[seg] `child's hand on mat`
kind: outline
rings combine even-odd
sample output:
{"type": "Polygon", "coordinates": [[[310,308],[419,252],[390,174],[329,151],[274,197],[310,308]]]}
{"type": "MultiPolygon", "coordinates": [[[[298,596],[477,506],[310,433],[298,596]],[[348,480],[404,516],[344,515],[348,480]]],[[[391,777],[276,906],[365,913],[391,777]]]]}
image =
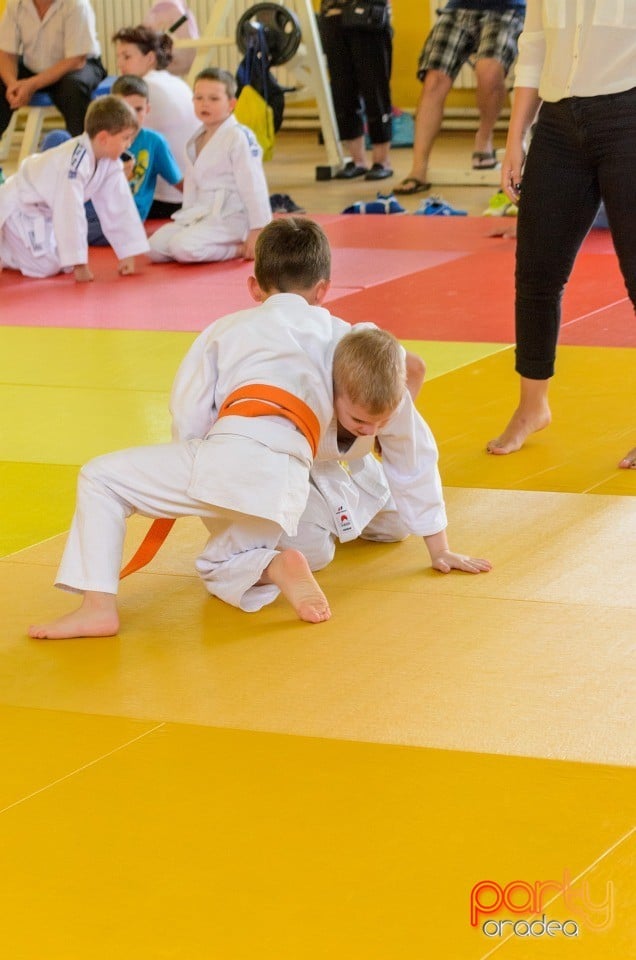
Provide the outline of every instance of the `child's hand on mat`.
{"type": "Polygon", "coordinates": [[[452,569],[456,569],[472,573],[489,572],[492,567],[491,563],[484,559],[474,558],[451,551],[449,547],[445,529],[437,533],[423,537],[429,552],[433,568],[443,573],[449,573],[452,569]]]}
{"type": "Polygon", "coordinates": [[[82,264],[74,266],[74,277],[77,282],[89,282],[94,280],[94,276],[87,264],[82,264]]]}
{"type": "Polygon", "coordinates": [[[448,573],[453,569],[471,573],[489,572],[492,568],[492,564],[488,560],[475,558],[445,550],[440,554],[431,559],[433,568],[443,573],[448,573]]]}
{"type": "Polygon", "coordinates": [[[123,276],[127,275],[131,275],[135,273],[135,261],[133,257],[129,257],[124,259],[119,262],[118,271],[119,275],[123,276]]]}

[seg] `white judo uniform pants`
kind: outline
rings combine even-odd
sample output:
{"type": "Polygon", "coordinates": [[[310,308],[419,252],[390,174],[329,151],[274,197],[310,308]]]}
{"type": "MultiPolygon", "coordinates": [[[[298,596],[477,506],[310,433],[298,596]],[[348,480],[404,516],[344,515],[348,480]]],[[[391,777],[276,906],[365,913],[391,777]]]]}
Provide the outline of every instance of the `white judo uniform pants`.
{"type": "MultiPolygon", "coordinates": [[[[291,548],[298,550],[304,554],[312,571],[317,571],[324,568],[333,560],[339,537],[333,530],[311,519],[311,496],[308,508],[301,518],[296,535],[292,537],[283,533],[278,544],[280,550],[291,548]]],[[[360,532],[359,538],[377,542],[398,542],[407,538],[410,532],[401,519],[391,499],[360,532]]],[[[310,494],[320,496],[313,487],[310,494]]]]}
{"type": "Polygon", "coordinates": [[[149,238],[150,250],[149,257],[156,262],[175,261],[185,263],[218,262],[236,258],[242,248],[242,236],[245,232],[244,225],[233,221],[225,222],[217,215],[212,213],[191,222],[184,222],[177,213],[172,222],[161,227],[149,238]]]}
{"type": "Polygon", "coordinates": [[[61,272],[62,268],[53,230],[52,222],[43,216],[31,216],[20,211],[16,211],[8,217],[0,229],[0,260],[5,267],[19,271],[25,276],[33,278],[44,278],[56,275],[61,272]]]}
{"type": "Polygon", "coordinates": [[[217,507],[191,498],[188,493],[195,454],[200,441],[132,448],[98,457],[84,466],[79,475],[76,509],[56,581],[58,587],[76,592],[93,591],[117,594],[127,516],[134,513],[153,518],[201,517],[211,536],[204,552],[195,565],[209,593],[247,612],[257,611],[278,597],[279,589],[272,584],[257,585],[262,573],[276,555],[282,528],[273,521],[217,507]]]}

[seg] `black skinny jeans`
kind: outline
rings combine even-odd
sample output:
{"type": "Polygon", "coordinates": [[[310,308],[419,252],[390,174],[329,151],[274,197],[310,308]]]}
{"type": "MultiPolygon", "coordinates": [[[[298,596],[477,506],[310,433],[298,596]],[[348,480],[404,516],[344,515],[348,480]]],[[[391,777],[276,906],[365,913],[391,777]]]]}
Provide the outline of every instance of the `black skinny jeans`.
{"type": "Polygon", "coordinates": [[[636,307],[636,88],[621,93],[581,98],[576,97],[542,105],[525,164],[519,208],[516,262],[516,371],[528,379],[543,380],[552,377],[561,317],[561,298],[579,250],[593,222],[602,198],[605,204],[611,232],[629,297],[636,307]]]}

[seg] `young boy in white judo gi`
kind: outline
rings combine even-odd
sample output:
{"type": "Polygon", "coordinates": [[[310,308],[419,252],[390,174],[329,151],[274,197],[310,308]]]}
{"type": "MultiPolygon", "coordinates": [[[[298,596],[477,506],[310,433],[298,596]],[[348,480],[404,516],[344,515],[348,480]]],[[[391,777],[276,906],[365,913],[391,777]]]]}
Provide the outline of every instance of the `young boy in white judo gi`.
{"type": "Polygon", "coordinates": [[[82,282],[94,279],[88,264],[87,229],[84,204],[91,199],[100,219],[103,230],[119,260],[119,274],[126,275],[134,273],[136,255],[148,252],[148,241],[124,173],[120,156],[130,145],[138,129],[136,115],[120,97],[106,96],[93,101],[87,112],[84,133],[49,151],[27,157],[16,172],[0,188],[0,264],[34,278],[50,277],[60,272],[73,272],[76,280],[82,282]]]}
{"type": "MultiPolygon", "coordinates": [[[[182,174],[164,136],[158,132],[144,125],[151,111],[148,86],[144,79],[131,74],[118,77],[111,88],[111,95],[121,97],[136,114],[139,129],[130,147],[129,156],[124,162],[124,171],[142,222],[147,219],[153,202],[157,182],[160,177],[168,184],[182,189],[182,174]]],[[[109,246],[108,240],[105,236],[93,204],[89,201],[85,207],[88,230],[88,246],[109,246]]],[[[48,150],[71,138],[66,130],[56,129],[47,134],[42,141],[41,151],[48,150]]]]}
{"type": "Polygon", "coordinates": [[[416,409],[413,402],[423,379],[424,369],[411,362],[406,391],[398,408],[374,430],[359,407],[354,385],[347,390],[347,373],[338,369],[343,360],[350,370],[366,362],[365,352],[375,348],[361,336],[347,345],[347,352],[334,361],[334,380],[345,390],[346,404],[336,394],[334,418],[323,435],[311,470],[309,498],[295,536],[283,535],[278,543],[281,549],[293,548],[302,552],[313,572],[322,569],[333,560],[337,543],[359,538],[380,542],[397,542],[412,534],[423,537],[433,568],[443,573],[456,569],[472,573],[487,572],[492,568],[489,561],[456,553],[449,548],[446,530],[447,520],[440,477],[437,466],[438,452],[431,430],[416,409]],[[374,454],[380,450],[381,461],[374,454]]]}
{"type": "MultiPolygon", "coordinates": [[[[287,219],[272,222],[258,238],[254,276],[249,278],[249,290],[260,305],[219,319],[196,339],[176,375],[171,400],[174,443],[121,451],[92,460],[80,471],[76,510],[56,582],[58,586],[84,595],[80,608],[54,621],[29,628],[35,638],[114,635],[119,629],[116,594],[127,516],[136,513],[155,518],[200,515],[211,533],[203,565],[197,566],[210,593],[249,612],[258,609],[282,592],[303,620],[317,623],[330,617],[329,607],[302,554],[295,550],[279,551],[277,545],[283,531],[292,536],[307,501],[311,463],[320,438],[333,417],[333,358],[340,342],[352,331],[351,325],[330,315],[321,305],[329,287],[330,249],[323,231],[312,221],[287,219]]],[[[379,377],[391,384],[383,389],[392,406],[399,404],[404,388],[403,350],[388,334],[375,330],[380,339],[389,338],[394,345],[383,368],[375,356],[358,375],[369,386],[379,377]]],[[[386,415],[372,410],[367,415],[374,428],[386,415]]]]}
{"type": "Polygon", "coordinates": [[[172,216],[172,222],[158,229],[150,238],[151,258],[156,261],[173,260],[186,263],[220,261],[236,258],[254,259],[255,243],[260,231],[272,218],[268,189],[262,163],[262,150],[252,131],[239,123],[233,115],[236,99],[236,82],[229,72],[214,68],[209,68],[199,73],[194,83],[193,100],[196,116],[203,124],[187,144],[182,209],[172,216]]]}

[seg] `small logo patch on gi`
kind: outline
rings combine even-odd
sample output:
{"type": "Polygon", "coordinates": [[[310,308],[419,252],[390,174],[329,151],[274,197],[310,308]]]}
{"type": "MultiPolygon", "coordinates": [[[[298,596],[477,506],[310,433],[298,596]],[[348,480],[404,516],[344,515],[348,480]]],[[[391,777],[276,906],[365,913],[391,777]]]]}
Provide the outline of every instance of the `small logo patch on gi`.
{"type": "Polygon", "coordinates": [[[346,533],[352,531],[352,525],[347,511],[344,506],[339,506],[335,512],[336,520],[339,526],[341,533],[346,533]]]}
{"type": "Polygon", "coordinates": [[[78,143],[74,148],[70,163],[68,175],[68,179],[73,179],[77,178],[78,170],[86,151],[85,147],[78,143]]]}

